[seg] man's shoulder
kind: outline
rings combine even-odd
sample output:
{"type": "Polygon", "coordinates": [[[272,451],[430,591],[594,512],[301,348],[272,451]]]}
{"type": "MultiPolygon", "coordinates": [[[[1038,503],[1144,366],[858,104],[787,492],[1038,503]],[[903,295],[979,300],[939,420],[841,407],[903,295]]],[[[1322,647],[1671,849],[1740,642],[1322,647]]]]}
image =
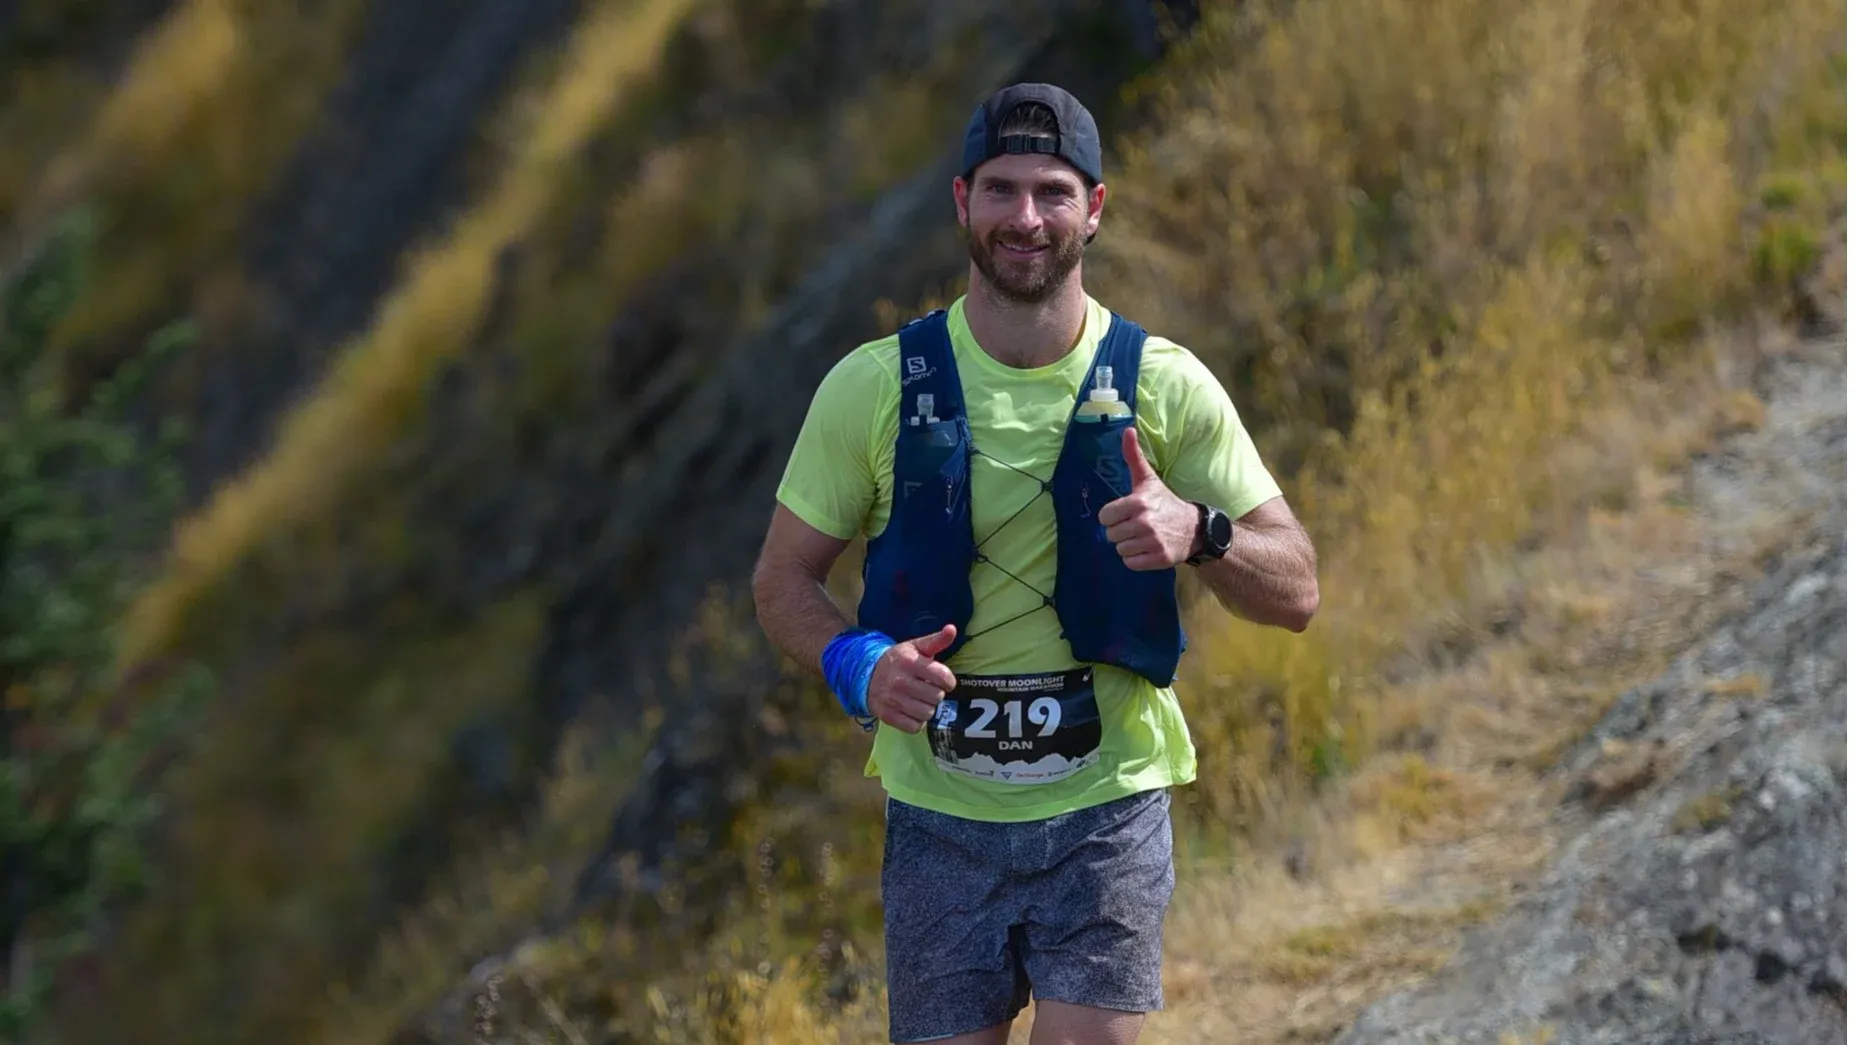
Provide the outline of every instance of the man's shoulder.
{"type": "Polygon", "coordinates": [[[1143,346],[1143,360],[1152,358],[1160,364],[1167,367],[1192,366],[1203,366],[1203,363],[1196,354],[1182,344],[1168,337],[1148,331],[1143,346]]]}
{"type": "Polygon", "coordinates": [[[896,377],[900,361],[901,344],[900,334],[894,332],[883,337],[865,342],[854,349],[851,355],[862,357],[873,368],[892,378],[896,377]]]}
{"type": "Polygon", "coordinates": [[[1100,310],[1106,331],[1108,317],[1117,317],[1140,328],[1144,336],[1143,349],[1144,373],[1151,359],[1164,367],[1191,366],[1203,366],[1197,356],[1182,344],[1157,331],[1154,326],[1133,315],[1112,309],[1092,296],[1089,300],[1092,308],[1100,310]]]}
{"type": "Polygon", "coordinates": [[[1214,374],[1199,356],[1183,344],[1155,330],[1153,326],[1136,316],[1114,310],[1090,294],[1088,300],[1092,309],[1100,310],[1102,329],[1106,330],[1111,317],[1118,317],[1139,327],[1144,335],[1140,379],[1144,394],[1169,399],[1201,389],[1209,382],[1215,386],[1219,384],[1214,374]]]}
{"type": "Polygon", "coordinates": [[[1149,330],[1145,339],[1142,352],[1141,378],[1144,383],[1182,392],[1207,386],[1219,386],[1220,382],[1212,370],[1199,355],[1182,343],[1149,330]]]}
{"type": "Polygon", "coordinates": [[[862,343],[851,350],[833,364],[821,385],[821,391],[827,394],[861,395],[882,394],[886,389],[893,390],[899,385],[900,344],[898,335],[893,333],[884,337],[862,343]]]}

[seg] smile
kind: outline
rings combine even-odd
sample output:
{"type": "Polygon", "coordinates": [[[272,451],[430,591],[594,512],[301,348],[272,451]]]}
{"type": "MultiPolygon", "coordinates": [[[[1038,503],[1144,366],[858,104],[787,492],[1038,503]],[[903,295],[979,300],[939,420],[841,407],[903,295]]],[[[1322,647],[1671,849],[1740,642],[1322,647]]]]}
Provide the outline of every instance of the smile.
{"type": "Polygon", "coordinates": [[[1036,256],[1048,248],[1041,246],[1032,246],[1022,247],[1000,242],[999,247],[1010,256],[1025,258],[1036,256]]]}

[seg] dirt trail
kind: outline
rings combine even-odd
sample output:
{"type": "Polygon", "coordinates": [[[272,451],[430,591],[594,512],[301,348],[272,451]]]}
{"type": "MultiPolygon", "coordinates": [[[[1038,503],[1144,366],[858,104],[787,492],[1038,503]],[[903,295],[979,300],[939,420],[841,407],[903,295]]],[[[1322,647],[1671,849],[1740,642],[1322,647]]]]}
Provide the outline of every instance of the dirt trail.
{"type": "MultiPolygon", "coordinates": [[[[1606,1042],[1632,1040],[1713,1041],[1663,1030],[1754,1025],[1777,1037],[1723,1037],[1720,1041],[1802,1041],[1843,1019],[1843,687],[1846,380],[1844,335],[1810,342],[1785,339],[1733,352],[1709,389],[1662,391],[1619,418],[1590,453],[1594,468],[1625,439],[1672,467],[1638,469],[1616,510],[1595,509],[1572,533],[1516,561],[1493,633],[1458,664],[1422,672],[1381,697],[1384,726],[1407,742],[1322,805],[1288,847],[1237,870],[1184,868],[1169,933],[1169,1009],[1153,1018],[1144,1042],[1396,1042],[1606,1042]],[[1746,867],[1799,855],[1747,853],[1774,833],[1760,820],[1767,765],[1727,754],[1792,737],[1836,741],[1830,776],[1809,767],[1814,815],[1835,817],[1835,887],[1792,902],[1812,930],[1737,956],[1724,936],[1694,934],[1736,918],[1734,891],[1760,876],[1746,867]],[[1641,912],[1608,893],[1641,862],[1668,858],[1678,870],[1700,860],[1718,893],[1674,912],[1641,912]],[[1796,998],[1761,1009],[1747,992],[1786,973],[1797,973],[1796,998]],[[1783,640],[1804,626],[1784,613],[1808,613],[1824,648],[1783,640]],[[1619,917],[1610,942],[1577,926],[1619,917]],[[1658,916],[1693,926],[1684,940],[1651,923],[1658,916]],[[1619,706],[1654,708],[1621,728],[1619,706]]],[[[1634,884],[1655,894],[1660,880],[1642,873],[1634,884]]]]}

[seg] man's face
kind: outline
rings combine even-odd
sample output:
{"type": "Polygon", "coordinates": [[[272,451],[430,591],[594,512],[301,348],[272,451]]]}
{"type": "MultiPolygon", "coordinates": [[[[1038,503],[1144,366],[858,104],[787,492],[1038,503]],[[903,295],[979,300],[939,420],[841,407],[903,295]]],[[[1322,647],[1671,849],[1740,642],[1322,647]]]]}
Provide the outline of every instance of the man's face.
{"type": "Polygon", "coordinates": [[[1044,301],[1060,287],[1081,262],[1086,240],[1099,226],[1105,190],[1102,184],[1090,189],[1075,168],[1054,157],[1032,154],[999,156],[976,168],[971,185],[956,177],[954,191],[959,218],[966,231],[970,256],[983,277],[1007,299],[1027,304],[1044,301]]]}

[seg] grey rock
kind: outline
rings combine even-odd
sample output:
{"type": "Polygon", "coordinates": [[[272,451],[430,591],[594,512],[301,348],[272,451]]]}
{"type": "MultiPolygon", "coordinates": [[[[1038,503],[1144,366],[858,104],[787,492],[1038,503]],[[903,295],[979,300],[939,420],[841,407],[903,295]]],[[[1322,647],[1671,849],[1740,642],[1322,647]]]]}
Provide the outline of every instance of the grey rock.
{"type": "Polygon", "coordinates": [[[1624,694],[1563,760],[1559,771],[1577,783],[1623,744],[1658,748],[1667,762],[1656,779],[1601,811],[1570,801],[1566,844],[1530,892],[1497,922],[1469,933],[1458,956],[1430,982],[1371,1004],[1336,1040],[1341,1045],[1499,1041],[1506,1031],[1526,1042],[1538,1029],[1551,1029],[1556,1045],[1813,1045],[1844,1039],[1846,906],[1846,555],[1842,482],[1845,441],[1842,350],[1813,370],[1785,360],[1764,377],[1774,422],[1735,447],[1740,466],[1731,476],[1715,460],[1699,462],[1696,478],[1703,510],[1753,511],[1748,502],[1765,497],[1817,509],[1788,552],[1747,592],[1744,604],[1655,681],[1624,694]],[[1750,674],[1766,682],[1761,695],[1723,696],[1709,684],[1750,674]],[[1809,475],[1789,466],[1810,461],[1809,475]]]}

